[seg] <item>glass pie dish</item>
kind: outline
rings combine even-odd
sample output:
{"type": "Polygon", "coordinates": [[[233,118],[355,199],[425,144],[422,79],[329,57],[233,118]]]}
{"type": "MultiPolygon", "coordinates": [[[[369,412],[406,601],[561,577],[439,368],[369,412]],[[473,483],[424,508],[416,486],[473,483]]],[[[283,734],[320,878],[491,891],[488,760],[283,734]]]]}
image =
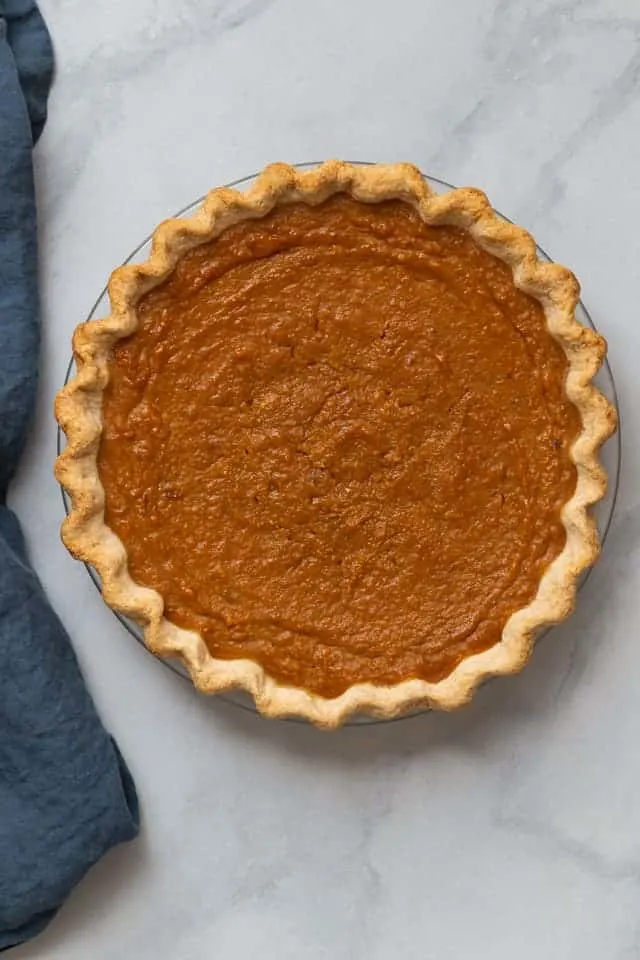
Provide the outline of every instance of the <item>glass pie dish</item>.
{"type": "MultiPolygon", "coordinates": [[[[620,450],[620,433],[616,439],[604,449],[602,459],[610,479],[607,496],[601,501],[594,512],[600,535],[600,540],[604,542],[612,514],[617,486],[620,450]]],[[[596,383],[612,404],[616,406],[615,388],[608,365],[605,365],[598,376],[596,383]]],[[[102,292],[88,319],[97,319],[110,311],[106,291],[102,292]]],[[[146,260],[149,253],[150,239],[146,239],[125,262],[134,264],[146,260]]],[[[449,189],[449,185],[434,178],[426,177],[428,184],[436,194],[449,189]]],[[[142,630],[135,624],[118,614],[119,618],[138,640],[142,640],[142,630]]],[[[593,326],[585,309],[580,305],[577,311],[577,319],[584,327],[593,326]]],[[[241,694],[227,694],[220,694],[238,705],[246,706],[247,702],[241,694]]],[[[228,186],[244,188],[250,187],[254,178],[249,176],[228,186]]],[[[198,200],[180,212],[176,216],[189,216],[202,201],[198,200]]],[[[418,194],[425,189],[421,184],[420,175],[414,168],[413,174],[418,194]]],[[[85,558],[97,562],[101,570],[106,574],[97,557],[89,551],[84,554],[85,558]]],[[[88,568],[95,582],[99,586],[99,579],[95,570],[88,568]]],[[[179,665],[171,665],[186,677],[188,673],[179,665]]],[[[540,260],[548,260],[543,251],[537,250],[540,260]]],[[[500,223],[495,214],[491,214],[497,230],[500,223]]],[[[353,176],[365,178],[365,171],[357,174],[354,170],[353,176]]],[[[301,164],[299,168],[315,167],[315,164],[301,164]]],[[[67,379],[73,372],[73,361],[69,367],[67,379]]],[[[511,229],[503,225],[500,229],[504,233],[511,229]]],[[[68,512],[69,504],[65,494],[65,507],[68,512]]],[[[62,447],[63,439],[59,434],[59,446],[62,447]]],[[[575,321],[571,320],[578,335],[580,331],[575,326],[575,321]]],[[[94,324],[94,329],[99,330],[100,324],[94,324]]],[[[575,573],[573,584],[574,591],[576,582],[575,573]]],[[[601,482],[601,492],[605,487],[601,482]]],[[[290,697],[292,691],[286,691],[290,697]]],[[[377,697],[379,692],[373,691],[377,697]]],[[[307,179],[312,175],[306,174],[307,179]]],[[[545,621],[550,622],[551,617],[545,621]]],[[[542,618],[540,624],[545,622],[542,618]]],[[[295,176],[291,171],[290,176],[295,176]]]]}

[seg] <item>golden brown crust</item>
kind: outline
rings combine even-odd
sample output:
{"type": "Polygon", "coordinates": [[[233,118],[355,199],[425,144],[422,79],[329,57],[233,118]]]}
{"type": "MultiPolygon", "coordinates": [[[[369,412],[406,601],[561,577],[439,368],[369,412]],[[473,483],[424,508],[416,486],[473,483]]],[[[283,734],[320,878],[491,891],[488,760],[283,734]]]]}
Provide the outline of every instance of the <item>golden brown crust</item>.
{"type": "Polygon", "coordinates": [[[487,677],[516,672],[526,663],[538,631],[567,617],[574,607],[578,578],[599,556],[599,535],[587,508],[605,495],[606,474],[598,459],[599,446],[616,430],[616,412],[591,382],[605,357],[606,343],[598,334],[581,326],[574,317],[580,288],[572,272],[561,266],[538,261],[534,239],[524,230],[505,222],[492,210],[484,193],[468,187],[440,195],[433,193],[417,168],[409,164],[358,166],[331,160],[304,173],[283,163],[267,167],[246,194],[226,187],[211,191],[194,217],[164,221],[154,233],[150,259],[143,264],[123,266],[113,273],[108,288],[113,313],[108,318],[80,325],[73,342],[77,374],[56,397],[56,416],[67,437],[67,446],[56,462],[56,476],[71,496],[72,510],[62,526],[63,541],[73,555],[93,565],[101,576],[104,601],[142,625],[147,647],[157,655],[179,657],[185,664],[196,687],[207,694],[240,687],[250,693],[264,716],[298,715],[322,727],[336,727],[357,710],[388,718],[420,706],[451,710],[469,701],[475,688],[487,677]],[[462,661],[448,677],[436,683],[413,679],[392,686],[354,685],[339,697],[329,699],[275,682],[255,661],[214,659],[199,634],[179,628],[163,616],[163,599],[156,591],[140,586],[129,577],[125,547],[104,522],[104,493],[97,470],[97,456],[102,428],[101,411],[110,353],[115,343],[137,329],[136,305],[141,295],[167,278],[184,252],[215,237],[231,225],[245,219],[261,217],[278,204],[300,201],[316,205],[336,192],[346,192],[363,203],[398,198],[412,204],[428,224],[453,224],[467,229],[479,245],[511,265],[516,286],[542,302],[549,330],[562,346],[569,361],[565,390],[581,414],[583,429],[570,451],[577,469],[576,491],[561,513],[567,533],[566,546],[543,575],[534,602],[510,616],[498,645],[462,661]]]}

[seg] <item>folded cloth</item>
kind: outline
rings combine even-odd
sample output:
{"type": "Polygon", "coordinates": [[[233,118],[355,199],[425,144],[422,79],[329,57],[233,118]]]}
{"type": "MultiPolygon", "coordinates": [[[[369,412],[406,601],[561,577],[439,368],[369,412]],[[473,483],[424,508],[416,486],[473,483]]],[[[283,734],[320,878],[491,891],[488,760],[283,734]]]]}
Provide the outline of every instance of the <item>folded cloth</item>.
{"type": "Polygon", "coordinates": [[[38,935],[85,872],[113,845],[133,838],[138,833],[138,806],[134,785],[117,747],[101,724],[83,682],[70,642],[26,557],[24,543],[16,516],[6,507],[6,493],[24,443],[35,397],[38,342],[38,308],[35,207],[31,150],[43,126],[54,59],[46,26],[32,0],[0,0],[0,951],[38,935]]]}

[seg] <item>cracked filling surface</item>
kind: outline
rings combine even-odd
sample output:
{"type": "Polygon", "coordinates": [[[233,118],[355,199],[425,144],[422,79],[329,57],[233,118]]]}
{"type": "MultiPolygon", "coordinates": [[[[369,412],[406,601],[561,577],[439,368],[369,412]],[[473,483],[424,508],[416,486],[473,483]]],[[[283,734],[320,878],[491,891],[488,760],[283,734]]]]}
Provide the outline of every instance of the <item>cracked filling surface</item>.
{"type": "Polygon", "coordinates": [[[199,632],[214,657],[253,659],[278,681],[333,698],[355,683],[393,684],[414,677],[436,682],[448,675],[460,661],[497,643],[511,614],[534,600],[541,576],[566,543],[561,511],[577,485],[569,448],[580,430],[579,414],[565,395],[566,360],[562,348],[547,331],[541,304],[515,288],[510,267],[481,249],[462,228],[428,225],[402,200],[365,204],[340,195],[314,207],[302,203],[280,206],[262,219],[243,221],[185,255],[168,280],[143,296],[138,305],[139,329],[115,347],[104,402],[99,471],[106,495],[105,520],[125,544],[131,576],[162,594],[168,620],[199,632]]]}

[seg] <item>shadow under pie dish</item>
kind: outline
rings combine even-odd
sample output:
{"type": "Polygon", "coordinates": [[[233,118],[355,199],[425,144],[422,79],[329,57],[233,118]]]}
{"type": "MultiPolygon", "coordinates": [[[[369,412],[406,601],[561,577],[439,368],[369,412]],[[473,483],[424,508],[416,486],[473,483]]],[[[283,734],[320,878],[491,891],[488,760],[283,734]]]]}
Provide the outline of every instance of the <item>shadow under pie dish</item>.
{"type": "Polygon", "coordinates": [[[147,263],[116,269],[109,284],[112,315],[80,326],[73,337],[77,374],[57,397],[56,413],[68,440],[55,472],[73,501],[62,535],[72,553],[98,569],[108,605],[141,623],[148,648],[160,656],[181,657],[197,687],[207,693],[236,688],[248,690],[264,715],[299,715],[323,726],[336,726],[356,710],[388,718],[422,705],[451,709],[467,701],[481,679],[521,668],[538,631],[570,614],[579,576],[598,556],[598,536],[587,508],[603,496],[607,478],[597,459],[598,448],[615,428],[615,411],[590,382],[605,356],[604,340],[575,321],[578,283],[566,268],[538,262],[532,237],[496,216],[483,194],[473,188],[433,194],[418,170],[408,164],[356,166],[332,161],[304,173],[280,163],[267,168],[250,191],[213,190],[196,216],[160,225],[147,263]]]}

